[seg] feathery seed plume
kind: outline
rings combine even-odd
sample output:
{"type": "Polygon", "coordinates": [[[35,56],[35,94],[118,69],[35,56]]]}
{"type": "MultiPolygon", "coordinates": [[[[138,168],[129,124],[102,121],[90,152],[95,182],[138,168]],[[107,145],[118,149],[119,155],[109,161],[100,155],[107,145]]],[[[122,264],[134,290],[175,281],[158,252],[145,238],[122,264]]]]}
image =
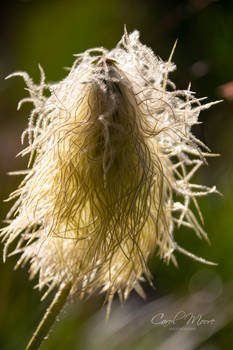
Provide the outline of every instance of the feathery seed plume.
{"type": "Polygon", "coordinates": [[[59,83],[47,85],[42,67],[40,84],[36,85],[25,72],[17,72],[9,76],[23,76],[31,96],[18,103],[31,102],[35,105],[29,119],[28,127],[22,135],[23,140],[27,135],[29,144],[20,154],[30,156],[28,169],[24,172],[25,177],[18,189],[10,195],[10,199],[18,199],[8,215],[9,225],[3,229],[1,234],[5,242],[4,259],[12,242],[18,238],[18,245],[12,254],[21,254],[17,266],[30,261],[30,277],[39,276],[38,289],[47,287],[47,293],[55,287],[70,286],[67,295],[77,294],[81,297],[98,291],[106,292],[110,306],[113,294],[118,293],[121,300],[126,300],[132,289],[144,296],[140,283],[145,277],[151,282],[151,276],[147,266],[148,260],[156,251],[162,260],[176,262],[174,251],[179,251],[203,262],[211,263],[195,256],[179,246],[174,239],[174,231],[182,225],[189,227],[200,237],[208,238],[189,206],[193,202],[201,219],[201,214],[195,198],[216,191],[215,187],[211,188],[191,183],[191,178],[208,156],[212,155],[207,147],[191,133],[192,125],[197,124],[200,111],[208,108],[216,102],[202,105],[190,90],[176,90],[174,83],[168,79],[168,74],[176,68],[169,58],[168,63],[153,54],[151,49],[140,43],[138,30],[128,35],[126,31],[116,47],[110,51],[103,48],[90,49],[78,55],[67,77],[59,83]],[[47,88],[51,95],[46,97],[44,92],[47,88]]]}

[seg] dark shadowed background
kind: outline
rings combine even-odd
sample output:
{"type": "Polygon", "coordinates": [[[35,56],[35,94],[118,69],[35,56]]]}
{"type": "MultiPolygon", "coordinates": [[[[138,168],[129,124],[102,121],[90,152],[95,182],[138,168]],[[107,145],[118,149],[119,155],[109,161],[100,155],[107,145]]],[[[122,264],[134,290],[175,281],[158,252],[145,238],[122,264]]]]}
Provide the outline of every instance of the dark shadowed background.
{"type": "MultiPolygon", "coordinates": [[[[216,153],[221,153],[221,157],[210,159],[209,164],[201,169],[195,179],[199,183],[204,183],[211,186],[215,185],[225,196],[211,195],[199,201],[205,220],[205,229],[209,234],[211,245],[199,239],[189,230],[182,229],[176,233],[176,239],[183,246],[197,255],[218,263],[216,267],[205,266],[177,253],[179,268],[164,265],[156,255],[150,263],[154,278],[155,290],[145,284],[148,299],[144,302],[133,292],[125,306],[120,307],[117,297],[114,301],[112,314],[109,322],[105,323],[104,297],[96,295],[85,301],[71,303],[66,307],[52,331],[48,340],[42,346],[42,350],[63,349],[73,350],[120,349],[213,350],[233,348],[233,279],[232,274],[233,252],[233,157],[232,153],[233,139],[233,1],[191,0],[187,1],[167,0],[52,0],[30,1],[2,0],[0,7],[0,115],[1,119],[0,142],[1,222],[12,204],[2,202],[17,186],[20,178],[8,176],[6,172],[26,168],[26,159],[14,157],[22,148],[20,137],[26,125],[31,105],[24,105],[21,111],[16,111],[18,101],[27,95],[23,79],[3,80],[7,75],[18,70],[26,71],[37,82],[39,78],[38,62],[44,68],[48,82],[54,82],[65,77],[67,73],[63,68],[71,66],[74,59],[72,55],[92,47],[103,46],[110,49],[120,40],[125,23],[129,32],[137,28],[141,34],[141,41],[152,48],[157,55],[167,60],[176,39],[178,43],[173,59],[178,69],[169,76],[179,89],[185,89],[190,81],[198,97],[207,96],[210,102],[220,98],[225,101],[201,113],[200,120],[204,123],[192,129],[194,133],[216,153]],[[160,311],[166,320],[172,319],[180,311],[192,314],[200,319],[213,320],[212,324],[207,322],[197,324],[197,318],[191,325],[193,329],[186,329],[183,322],[181,329],[171,329],[166,325],[154,326],[150,320],[160,311]]],[[[0,350],[18,350],[23,349],[53,296],[40,303],[41,294],[33,288],[37,281],[28,281],[27,265],[24,269],[13,270],[18,257],[10,257],[4,265],[0,258],[0,350]]]]}

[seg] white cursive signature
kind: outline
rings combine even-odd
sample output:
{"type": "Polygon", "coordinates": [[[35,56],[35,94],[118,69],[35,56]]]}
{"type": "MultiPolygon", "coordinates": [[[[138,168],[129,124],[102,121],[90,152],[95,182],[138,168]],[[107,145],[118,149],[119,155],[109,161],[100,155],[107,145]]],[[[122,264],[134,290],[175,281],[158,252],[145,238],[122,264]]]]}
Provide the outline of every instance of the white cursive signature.
{"type": "Polygon", "coordinates": [[[167,327],[174,327],[179,325],[180,327],[178,328],[187,327],[193,327],[197,328],[203,326],[214,326],[216,321],[215,319],[204,319],[202,314],[199,314],[195,315],[194,313],[190,312],[188,313],[184,311],[180,311],[175,314],[173,318],[165,318],[165,314],[161,312],[162,313],[158,313],[152,317],[151,322],[153,325],[167,327]]]}

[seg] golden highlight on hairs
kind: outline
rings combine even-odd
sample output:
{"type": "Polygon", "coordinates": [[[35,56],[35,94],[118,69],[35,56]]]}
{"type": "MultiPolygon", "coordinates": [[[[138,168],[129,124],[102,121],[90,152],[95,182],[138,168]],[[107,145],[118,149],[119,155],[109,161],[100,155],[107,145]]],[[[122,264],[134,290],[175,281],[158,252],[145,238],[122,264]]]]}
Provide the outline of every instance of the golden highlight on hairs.
{"type": "Polygon", "coordinates": [[[23,76],[31,96],[19,102],[32,102],[34,106],[29,119],[28,127],[22,135],[23,141],[27,136],[29,145],[19,154],[30,155],[28,170],[16,173],[26,175],[17,190],[11,194],[9,199],[17,199],[8,216],[8,225],[0,232],[5,243],[4,260],[12,242],[17,239],[17,246],[11,254],[21,254],[16,266],[30,262],[30,278],[38,277],[38,289],[47,288],[46,296],[53,288],[70,285],[68,295],[77,294],[82,297],[98,291],[105,292],[109,303],[116,292],[123,302],[134,288],[142,297],[143,291],[140,283],[145,279],[152,281],[147,265],[148,259],[157,253],[159,257],[167,262],[171,260],[176,264],[175,251],[179,251],[205,263],[211,263],[188,252],[177,244],[174,238],[174,231],[182,225],[192,228],[199,237],[208,238],[190,207],[193,202],[198,216],[203,220],[196,199],[217,189],[191,183],[191,178],[208,156],[212,155],[207,147],[191,133],[192,125],[197,124],[200,111],[208,108],[216,102],[202,105],[190,90],[176,90],[175,86],[168,78],[168,73],[176,69],[170,58],[167,63],[155,56],[152,50],[140,43],[138,31],[129,34],[125,33],[116,47],[110,51],[102,48],[95,48],[78,55],[67,77],[59,83],[47,85],[42,67],[40,84],[36,85],[25,72],[18,72],[9,76],[23,76]],[[51,91],[49,98],[43,93],[47,90],[51,91]]]}

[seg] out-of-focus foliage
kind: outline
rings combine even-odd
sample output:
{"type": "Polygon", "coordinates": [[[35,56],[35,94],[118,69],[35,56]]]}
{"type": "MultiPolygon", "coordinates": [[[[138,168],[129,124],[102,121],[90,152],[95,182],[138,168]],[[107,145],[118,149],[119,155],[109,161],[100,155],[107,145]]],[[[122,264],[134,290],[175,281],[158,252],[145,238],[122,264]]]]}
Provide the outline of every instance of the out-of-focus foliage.
{"type": "MultiPolygon", "coordinates": [[[[1,118],[0,143],[1,221],[5,218],[11,203],[1,203],[19,183],[19,178],[6,176],[7,171],[25,168],[26,160],[14,156],[21,150],[20,135],[26,126],[30,105],[25,105],[21,111],[16,111],[17,103],[25,94],[23,81],[14,79],[5,81],[4,77],[13,71],[23,70],[39,80],[38,62],[42,65],[49,81],[61,80],[67,73],[60,67],[71,66],[74,54],[95,46],[113,47],[122,35],[124,23],[128,30],[138,29],[141,33],[141,40],[166,61],[175,40],[179,38],[174,59],[179,69],[171,77],[180,89],[185,89],[190,81],[198,96],[208,96],[210,101],[225,97],[224,102],[201,114],[203,124],[194,128],[194,132],[215,152],[223,155],[210,161],[200,172],[198,181],[217,186],[225,197],[211,195],[202,199],[200,203],[205,221],[205,228],[211,240],[211,247],[193,236],[188,229],[177,232],[176,238],[184,247],[198,255],[218,263],[217,267],[208,267],[177,254],[179,269],[162,264],[156,257],[150,262],[154,277],[155,290],[146,285],[147,301],[140,300],[133,293],[128,304],[119,309],[119,301],[115,301],[111,319],[106,325],[104,311],[99,311],[104,301],[103,296],[96,296],[87,301],[75,302],[68,306],[42,349],[85,349],[89,350],[104,349],[171,349],[228,349],[233,347],[232,325],[233,311],[232,265],[233,229],[233,166],[232,147],[233,115],[232,94],[229,83],[233,80],[233,50],[232,46],[233,32],[233,2],[229,0],[213,1],[209,0],[165,1],[143,0],[79,0],[22,1],[6,0],[0,4],[0,112],[1,118]],[[151,324],[151,319],[157,312],[163,312],[168,319],[181,310],[202,314],[203,318],[216,320],[215,326],[186,331],[169,330],[151,324]]],[[[41,304],[38,290],[32,290],[34,283],[28,281],[27,268],[13,271],[17,257],[10,257],[4,265],[0,259],[1,284],[0,291],[0,350],[23,349],[53,296],[41,304]]]]}

